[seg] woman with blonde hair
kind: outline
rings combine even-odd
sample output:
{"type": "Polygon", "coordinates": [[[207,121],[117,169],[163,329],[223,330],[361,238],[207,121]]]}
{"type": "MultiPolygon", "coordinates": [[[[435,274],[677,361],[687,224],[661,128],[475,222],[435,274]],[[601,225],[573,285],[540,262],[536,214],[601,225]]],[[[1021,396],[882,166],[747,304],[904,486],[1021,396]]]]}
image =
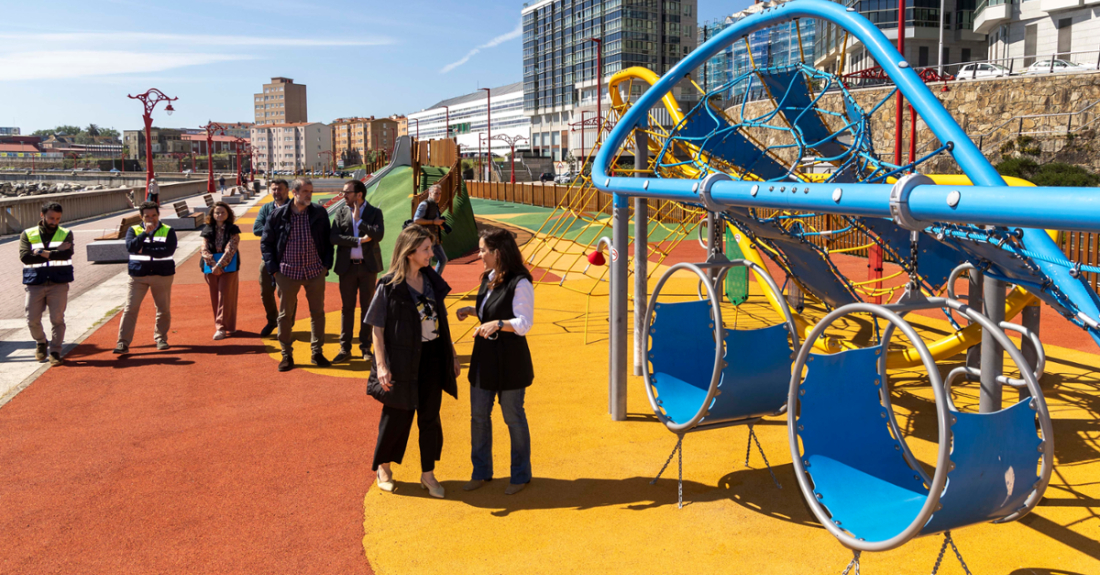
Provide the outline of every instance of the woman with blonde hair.
{"type": "Polygon", "coordinates": [[[444,498],[444,489],[434,476],[435,462],[440,459],[443,441],[440,413],[443,390],[457,399],[457,380],[459,364],[450,335],[445,299],[451,288],[429,265],[432,255],[432,233],[424,226],[410,225],[401,232],[397,239],[388,273],[380,279],[365,320],[373,329],[374,353],[367,393],[383,404],[376,447],[372,467],[377,472],[377,485],[381,490],[391,492],[395,489],[390,462],[402,463],[414,415],[417,419],[422,473],[420,483],[433,497],[444,498]]]}
{"type": "Polygon", "coordinates": [[[203,241],[201,251],[201,263],[204,276],[209,288],[211,303],[215,319],[216,329],[213,340],[221,340],[233,333],[236,329],[240,260],[238,249],[240,237],[240,228],[234,224],[235,217],[233,211],[228,204],[219,201],[212,206],[206,217],[205,226],[199,234],[203,241]]]}

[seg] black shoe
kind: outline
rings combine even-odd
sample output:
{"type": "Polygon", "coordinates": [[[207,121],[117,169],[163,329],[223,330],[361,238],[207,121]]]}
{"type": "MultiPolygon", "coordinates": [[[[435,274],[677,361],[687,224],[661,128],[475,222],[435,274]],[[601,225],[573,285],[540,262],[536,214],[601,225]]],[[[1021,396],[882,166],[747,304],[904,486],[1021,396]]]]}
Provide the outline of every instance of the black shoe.
{"type": "Polygon", "coordinates": [[[362,350],[362,359],[365,361],[372,361],[373,359],[373,350],[367,349],[369,350],[362,350]]]}
{"type": "Polygon", "coordinates": [[[277,328],[277,323],[268,323],[260,332],[260,337],[262,338],[270,336],[277,328]]]}
{"type": "Polygon", "coordinates": [[[47,344],[36,343],[36,348],[35,357],[37,361],[41,362],[45,362],[47,359],[47,352],[48,348],[47,344]]]}
{"type": "Polygon", "coordinates": [[[340,351],[331,361],[331,363],[340,363],[345,362],[351,359],[351,355],[350,352],[344,351],[340,351]]]}
{"type": "Polygon", "coordinates": [[[63,364],[64,360],[60,356],[58,352],[51,352],[49,355],[49,363],[53,366],[58,366],[63,364]]]}
{"type": "Polygon", "coordinates": [[[114,354],[119,355],[127,354],[129,352],[128,345],[120,341],[116,346],[116,347],[113,351],[114,354]]]}
{"type": "Polygon", "coordinates": [[[319,367],[331,367],[331,362],[325,358],[322,354],[314,354],[311,359],[311,363],[319,367]]]}
{"type": "Polygon", "coordinates": [[[167,350],[171,347],[169,345],[166,341],[162,340],[156,343],[156,346],[158,350],[162,351],[167,350]]]}
{"type": "Polygon", "coordinates": [[[294,359],[290,356],[284,355],[281,361],[278,366],[278,371],[285,372],[291,370],[294,366],[294,359]]]}

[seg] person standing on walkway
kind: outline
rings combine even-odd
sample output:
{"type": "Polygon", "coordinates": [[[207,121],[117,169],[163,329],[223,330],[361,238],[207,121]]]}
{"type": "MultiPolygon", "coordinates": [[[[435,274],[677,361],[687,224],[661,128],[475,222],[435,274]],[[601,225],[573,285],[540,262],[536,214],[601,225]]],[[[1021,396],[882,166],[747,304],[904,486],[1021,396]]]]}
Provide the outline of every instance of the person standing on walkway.
{"type": "Polygon", "coordinates": [[[216,202],[206,216],[206,225],[200,233],[202,240],[201,263],[205,279],[209,287],[212,308],[214,313],[216,329],[213,340],[221,340],[233,333],[236,329],[240,259],[239,251],[240,229],[234,224],[235,216],[229,205],[223,202],[216,202]]]}
{"type": "MultiPolygon", "coordinates": [[[[278,316],[279,310],[275,295],[276,289],[274,278],[268,270],[265,260],[261,259],[260,263],[259,282],[262,302],[265,310],[267,323],[260,333],[260,337],[268,337],[274,332],[278,325],[278,316]]],[[[262,206],[255,220],[253,227],[253,234],[262,239],[266,223],[273,211],[287,203],[289,192],[289,183],[284,179],[275,179],[270,182],[269,187],[273,200],[262,206]]]]}
{"type": "Polygon", "coordinates": [[[167,340],[171,322],[171,291],[175,273],[174,253],[177,247],[177,238],[174,230],[159,221],[159,206],[152,202],[143,202],[140,207],[142,223],[127,230],[126,245],[129,254],[129,274],[128,293],[119,329],[118,341],[113,353],[120,355],[129,353],[129,346],[132,341],[140,308],[147,293],[151,290],[156,312],[154,339],[158,350],[166,350],[170,347],[167,340]]]}
{"type": "Polygon", "coordinates": [[[418,205],[413,217],[413,223],[427,227],[431,232],[433,239],[433,245],[432,250],[436,260],[435,271],[441,276],[448,261],[442,242],[443,227],[446,222],[442,217],[442,213],[439,207],[438,202],[442,194],[442,187],[434,183],[428,190],[428,197],[418,205]]]}
{"type": "Polygon", "coordinates": [[[362,359],[368,359],[372,342],[372,330],[365,322],[366,312],[374,295],[377,274],[384,269],[379,244],[384,235],[384,225],[383,212],[366,201],[366,187],[360,180],[349,180],[343,188],[346,205],[336,214],[331,231],[331,241],[336,247],[334,270],[338,277],[342,305],[341,314],[340,353],[331,361],[338,363],[350,359],[352,340],[357,324],[359,328],[359,346],[362,359]],[[360,314],[356,319],[355,310],[357,301],[360,307],[360,314]]]}
{"type": "Polygon", "coordinates": [[[411,225],[402,230],[397,239],[388,274],[381,279],[365,319],[372,326],[375,350],[374,360],[367,388],[367,393],[383,404],[372,467],[377,473],[377,484],[382,491],[394,491],[391,462],[402,463],[414,415],[417,419],[422,473],[420,483],[433,497],[444,498],[445,492],[434,475],[435,463],[440,459],[443,443],[440,409],[444,390],[457,399],[457,378],[460,366],[451,338],[445,302],[450,287],[430,266],[432,239],[431,232],[423,226],[411,225]]]}
{"type": "Polygon", "coordinates": [[[283,356],[278,368],[282,373],[294,367],[292,340],[292,329],[295,321],[298,292],[304,288],[311,318],[311,364],[326,368],[332,364],[323,356],[322,348],[325,330],[325,278],[333,263],[333,250],[330,237],[331,231],[327,210],[319,204],[311,203],[313,186],[309,178],[300,178],[294,181],[294,200],[273,211],[265,226],[260,248],[269,272],[275,279],[280,299],[280,309],[278,319],[278,334],[283,356]]]}
{"type": "Polygon", "coordinates": [[[50,202],[41,207],[41,220],[38,226],[24,230],[20,236],[19,254],[23,267],[23,283],[26,291],[25,308],[29,331],[36,344],[36,359],[40,362],[48,361],[54,366],[62,364],[61,353],[66,327],[64,314],[67,306],[69,285],[74,279],[72,258],[74,241],[73,233],[60,225],[63,213],[61,204],[50,202]],[[42,325],[42,316],[47,307],[50,311],[51,336],[48,342],[42,325]]]}
{"type": "Polygon", "coordinates": [[[505,494],[512,495],[524,489],[532,479],[530,434],[524,407],[525,391],[531,385],[534,375],[530,351],[525,337],[533,325],[534,293],[531,277],[513,235],[504,229],[488,229],[481,232],[479,242],[479,254],[484,266],[475,307],[464,307],[456,311],[456,317],[461,321],[475,313],[481,324],[474,332],[475,339],[468,372],[471,404],[472,478],[463,488],[467,491],[478,489],[493,478],[491,411],[495,400],[499,401],[511,442],[511,478],[505,494]]]}
{"type": "Polygon", "coordinates": [[[226,180],[225,179],[224,175],[219,177],[219,191],[223,193],[224,193],[226,188],[225,185],[226,180]]]}
{"type": "Polygon", "coordinates": [[[160,206],[159,197],[159,186],[156,182],[155,178],[151,178],[148,183],[147,188],[146,202],[147,201],[153,202],[160,206]]]}

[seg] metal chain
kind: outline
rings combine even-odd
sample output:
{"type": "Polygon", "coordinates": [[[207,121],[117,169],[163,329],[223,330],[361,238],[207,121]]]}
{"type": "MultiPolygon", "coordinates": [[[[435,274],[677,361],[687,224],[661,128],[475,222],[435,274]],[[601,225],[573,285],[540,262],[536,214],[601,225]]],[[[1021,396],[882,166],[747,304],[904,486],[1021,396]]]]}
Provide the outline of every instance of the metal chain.
{"type": "Polygon", "coordinates": [[[678,508],[682,510],[683,504],[682,473],[682,459],[683,451],[681,441],[682,443],[682,435],[678,443],[678,508]]]}
{"type": "Polygon", "coordinates": [[[667,468],[671,461],[674,455],[680,450],[683,437],[684,436],[680,435],[676,445],[670,454],[668,458],[657,475],[650,483],[651,485],[655,485],[667,468]]]}
{"type": "Polygon", "coordinates": [[[954,542],[950,532],[946,530],[944,539],[931,575],[937,575],[939,569],[944,555],[948,545],[950,545],[961,565],[966,575],[972,575],[961,554],[954,542]]]}
{"type": "Polygon", "coordinates": [[[850,571],[854,575],[860,575],[860,561],[861,551],[857,550],[853,550],[853,559],[849,563],[841,575],[849,575],[850,571]]]}
{"type": "Polygon", "coordinates": [[[746,451],[745,467],[748,467],[752,443],[755,442],[767,468],[777,488],[782,489],[782,486],[778,480],[768,461],[757,436],[754,430],[754,426],[749,425],[749,432],[746,451]]]}

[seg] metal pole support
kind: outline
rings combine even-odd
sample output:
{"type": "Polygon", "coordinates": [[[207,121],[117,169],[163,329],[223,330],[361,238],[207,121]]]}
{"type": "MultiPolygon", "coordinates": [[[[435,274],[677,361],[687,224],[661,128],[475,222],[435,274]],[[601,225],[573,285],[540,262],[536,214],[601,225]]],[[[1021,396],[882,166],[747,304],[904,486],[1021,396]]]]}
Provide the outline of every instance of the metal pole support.
{"type": "MultiPolygon", "coordinates": [[[[1004,350],[997,342],[992,333],[983,329],[982,338],[982,348],[980,354],[980,367],[981,371],[980,382],[979,412],[984,413],[999,411],[1002,405],[1002,385],[995,379],[1003,373],[1003,358],[1004,350]]],[[[984,314],[997,326],[1005,320],[1005,283],[987,276],[984,280],[983,292],[984,314]]]]}
{"type": "MultiPolygon", "coordinates": [[[[711,261],[714,256],[721,250],[719,237],[717,234],[716,229],[720,220],[716,216],[714,212],[708,211],[706,216],[707,234],[707,261],[711,261]]],[[[707,270],[707,274],[712,283],[720,271],[712,268],[707,270]]]]}
{"type": "MultiPolygon", "coordinates": [[[[648,199],[637,196],[634,200],[634,339],[633,372],[635,376],[643,376],[643,363],[646,359],[647,343],[643,338],[645,313],[648,303],[648,199]]],[[[647,177],[645,171],[648,166],[648,136],[641,130],[635,130],[635,157],[634,161],[635,177],[647,177]]]]}
{"type": "MultiPolygon", "coordinates": [[[[1040,332],[1041,306],[1037,301],[1033,304],[1025,307],[1021,315],[1021,325],[1038,336],[1040,332]]],[[[1037,351],[1031,339],[1027,338],[1021,338],[1021,351],[1030,369],[1034,370],[1038,358],[1037,351]]],[[[1019,399],[1022,400],[1029,398],[1030,394],[1026,386],[1018,388],[1019,395],[1019,399]]]]}
{"type": "Polygon", "coordinates": [[[610,275],[609,359],[610,374],[609,407],[613,421],[622,421],[626,420],[627,348],[627,313],[628,291],[627,268],[627,252],[629,240],[629,201],[627,197],[616,193],[613,197],[611,266],[610,275]]]}
{"type": "MultiPolygon", "coordinates": [[[[984,275],[980,270],[974,269],[970,269],[968,273],[969,277],[969,284],[967,305],[977,310],[983,310],[983,303],[984,275]]],[[[981,355],[982,345],[980,343],[968,348],[966,358],[966,366],[980,371],[981,365],[981,355]]]]}

